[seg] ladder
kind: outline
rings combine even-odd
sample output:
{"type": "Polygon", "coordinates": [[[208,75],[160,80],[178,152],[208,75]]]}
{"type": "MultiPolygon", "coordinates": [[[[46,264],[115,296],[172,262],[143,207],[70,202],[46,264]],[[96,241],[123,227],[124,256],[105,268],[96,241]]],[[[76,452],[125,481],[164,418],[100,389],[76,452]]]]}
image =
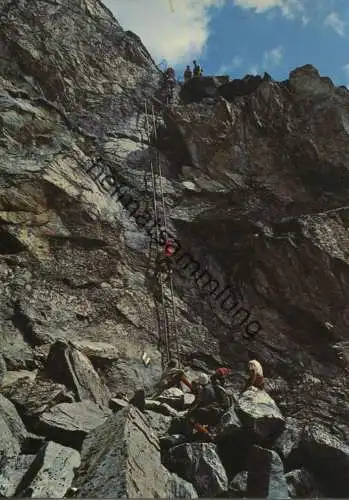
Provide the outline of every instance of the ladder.
{"type": "MultiPolygon", "coordinates": [[[[150,262],[154,271],[157,261],[160,249],[160,228],[163,228],[167,235],[167,221],[162,176],[161,164],[158,151],[151,148],[152,138],[157,139],[157,126],[153,104],[150,111],[145,100],[145,107],[146,127],[150,152],[150,165],[152,186],[154,215],[156,226],[156,233],[155,238],[150,238],[150,262]]],[[[153,278],[158,280],[160,291],[161,301],[161,313],[159,313],[159,328],[160,350],[163,355],[163,364],[166,365],[175,353],[180,364],[180,356],[174,299],[173,284],[172,273],[168,276],[170,296],[166,298],[165,291],[165,283],[163,279],[161,271],[153,278]]]]}

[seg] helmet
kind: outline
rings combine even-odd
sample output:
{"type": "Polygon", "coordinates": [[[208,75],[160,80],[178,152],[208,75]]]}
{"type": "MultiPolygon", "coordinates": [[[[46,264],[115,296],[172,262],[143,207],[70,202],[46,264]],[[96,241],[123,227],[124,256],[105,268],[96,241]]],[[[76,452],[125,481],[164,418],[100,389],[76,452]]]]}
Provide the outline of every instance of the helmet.
{"type": "Polygon", "coordinates": [[[203,373],[201,373],[198,378],[198,380],[199,384],[203,385],[207,385],[209,382],[209,378],[207,374],[203,373]]]}

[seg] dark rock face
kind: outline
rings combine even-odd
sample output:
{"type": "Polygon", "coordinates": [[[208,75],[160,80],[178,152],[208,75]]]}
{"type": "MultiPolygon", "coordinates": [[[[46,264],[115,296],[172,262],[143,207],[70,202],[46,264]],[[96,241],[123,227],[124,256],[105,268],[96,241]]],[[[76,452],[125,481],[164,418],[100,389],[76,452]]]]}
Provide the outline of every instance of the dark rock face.
{"type": "Polygon", "coordinates": [[[251,452],[249,462],[247,486],[247,493],[248,497],[256,497],[280,499],[285,499],[289,498],[287,484],[281,459],[276,452],[262,448],[258,446],[254,446],[251,452]]]}
{"type": "Polygon", "coordinates": [[[81,466],[78,470],[74,485],[79,488],[79,495],[83,496],[130,498],[145,497],[152,498],[157,497],[166,498],[174,492],[182,494],[179,498],[197,498],[194,488],[171,474],[161,465],[158,440],[139,411],[131,407],[120,410],[116,415],[111,416],[105,423],[93,431],[87,438],[84,443],[81,454],[81,466]],[[176,485],[172,482],[176,480],[176,485]]]}
{"type": "MultiPolygon", "coordinates": [[[[210,76],[194,79],[177,91],[173,106],[162,103],[162,75],[137,35],[123,29],[99,0],[21,1],[2,0],[0,22],[0,394],[0,473],[7,493],[17,489],[28,463],[45,439],[75,450],[96,448],[98,431],[107,450],[108,425],[121,432],[128,426],[140,435],[135,422],[120,421],[135,408],[121,409],[117,400],[127,401],[140,387],[150,394],[159,379],[167,350],[179,355],[191,380],[198,370],[210,373],[220,366],[232,366],[232,393],[237,396],[243,388],[247,362],[251,355],[262,363],[266,378],[266,392],[245,392],[216,430],[218,466],[210,468],[193,453],[190,472],[200,495],[215,491],[222,496],[230,490],[226,482],[247,469],[247,458],[255,444],[262,446],[263,464],[272,464],[273,474],[265,474],[257,495],[285,493],[277,451],[290,474],[310,474],[327,496],[348,496],[348,382],[349,270],[348,196],[349,190],[349,93],[309,65],[294,69],[285,82],[276,82],[267,74],[234,79],[210,76]],[[163,298],[154,274],[156,255],[153,194],[165,194],[156,206],[166,209],[166,235],[162,226],[161,240],[169,236],[176,242],[172,283],[165,282],[163,298]],[[167,310],[169,340],[166,346],[162,297],[167,310]],[[151,163],[155,168],[156,190],[152,184],[151,163]],[[39,438],[30,438],[28,431],[37,433],[39,438]],[[108,406],[117,412],[112,418],[108,406]]],[[[144,419],[152,414],[154,430],[159,437],[167,432],[185,435],[187,442],[178,449],[187,450],[193,435],[180,410],[190,404],[180,397],[163,397],[163,402],[146,400],[144,419]]],[[[193,488],[160,467],[160,449],[145,440],[141,469],[151,456],[152,493],[194,498],[193,488]]],[[[91,472],[80,472],[85,490],[111,494],[110,471],[99,468],[97,477],[85,452],[83,460],[91,472]]],[[[63,485],[35,486],[36,495],[62,495],[73,475],[69,466],[63,485]]],[[[135,494],[146,482],[128,473],[126,484],[117,483],[117,489],[135,494]]],[[[130,471],[130,465],[109,453],[100,463],[130,471]]],[[[137,455],[138,449],[132,439],[122,441],[137,455]]],[[[39,467],[47,460],[37,454],[39,467]]]]}

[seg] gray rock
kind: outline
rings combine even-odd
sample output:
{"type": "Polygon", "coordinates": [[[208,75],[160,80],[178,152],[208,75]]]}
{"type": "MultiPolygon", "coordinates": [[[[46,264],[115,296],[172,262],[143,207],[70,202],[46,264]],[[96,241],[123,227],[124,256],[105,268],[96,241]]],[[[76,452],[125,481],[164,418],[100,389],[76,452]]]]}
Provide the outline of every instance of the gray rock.
{"type": "Polygon", "coordinates": [[[4,358],[2,354],[0,354],[0,388],[3,383],[7,372],[7,366],[4,358]]]}
{"type": "Polygon", "coordinates": [[[10,401],[0,394],[0,437],[1,435],[0,444],[0,462],[7,457],[12,457],[17,456],[24,441],[27,435],[27,431],[21,418],[12,402],[10,401]]]}
{"type": "Polygon", "coordinates": [[[253,388],[244,392],[242,396],[238,399],[238,404],[236,408],[237,414],[245,427],[251,429],[257,437],[262,439],[277,438],[282,432],[285,426],[285,420],[279,409],[273,399],[264,391],[253,388]]]}
{"type": "Polygon", "coordinates": [[[236,412],[234,407],[231,407],[228,411],[223,414],[221,418],[220,423],[217,429],[217,436],[222,439],[228,436],[230,437],[235,435],[240,432],[242,428],[242,424],[236,412]]]}
{"type": "Polygon", "coordinates": [[[7,460],[3,465],[0,470],[0,495],[4,495],[6,497],[10,497],[14,495],[16,491],[28,469],[34,460],[36,455],[19,455],[7,460]]]}
{"type": "Polygon", "coordinates": [[[123,408],[127,407],[129,404],[129,402],[127,400],[119,398],[111,398],[109,402],[109,407],[112,411],[116,412],[123,408]]]}
{"type": "Polygon", "coordinates": [[[103,423],[112,412],[108,409],[103,410],[90,401],[86,401],[75,403],[64,403],[57,405],[47,412],[40,415],[35,423],[36,432],[43,435],[64,445],[72,447],[79,450],[86,435],[91,431],[103,423]]]}
{"type": "Polygon", "coordinates": [[[233,494],[234,496],[239,497],[246,497],[247,490],[248,472],[249,471],[241,471],[234,477],[229,485],[229,492],[233,494]]]}
{"type": "Polygon", "coordinates": [[[79,488],[79,496],[125,498],[152,498],[157,497],[166,498],[175,491],[182,490],[183,498],[196,498],[192,489],[180,488],[178,481],[174,486],[174,476],[169,473],[161,463],[159,443],[149,427],[143,414],[130,405],[107,419],[102,425],[91,432],[84,442],[81,454],[81,466],[78,470],[74,482],[74,487],[79,488]]]}
{"type": "Polygon", "coordinates": [[[174,498],[172,499],[181,498],[199,498],[197,493],[195,489],[192,484],[179,477],[175,474],[171,474],[167,484],[168,494],[168,498],[174,498]]]}
{"type": "Polygon", "coordinates": [[[276,452],[257,446],[253,446],[249,457],[248,470],[247,493],[247,497],[258,497],[274,499],[285,499],[289,498],[287,485],[282,460],[276,452]]]}
{"type": "Polygon", "coordinates": [[[293,470],[286,474],[285,475],[288,487],[288,493],[291,498],[315,498],[322,497],[323,495],[317,483],[317,481],[313,474],[306,470],[305,468],[293,470]]]}
{"type": "Polygon", "coordinates": [[[200,496],[215,496],[227,491],[228,485],[228,479],[224,468],[217,453],[215,444],[209,443],[188,443],[180,445],[174,447],[169,450],[169,462],[170,470],[174,471],[179,475],[193,484],[200,496]]]}
{"type": "Polygon", "coordinates": [[[51,347],[47,360],[45,369],[47,374],[54,380],[64,384],[76,393],[76,398],[80,401],[89,400],[102,407],[107,407],[110,399],[110,394],[97,373],[88,357],[70,343],[58,340],[51,347]]]}
{"type": "Polygon", "coordinates": [[[349,486],[347,478],[349,477],[349,446],[338,438],[330,433],[326,427],[318,424],[309,424],[305,429],[302,438],[302,447],[306,454],[309,465],[316,463],[318,471],[323,479],[335,494],[335,495],[349,497],[349,486]]]}
{"type": "Polygon", "coordinates": [[[112,361],[117,360],[120,356],[119,351],[116,346],[106,342],[96,342],[89,340],[80,339],[78,340],[74,340],[71,342],[73,346],[80,350],[84,354],[93,362],[99,364],[103,364],[112,361]]]}
{"type": "Polygon", "coordinates": [[[172,419],[170,416],[162,415],[162,414],[147,410],[144,414],[148,422],[150,427],[155,434],[159,437],[166,435],[169,429],[172,419]]]}
{"type": "Polygon", "coordinates": [[[49,442],[41,448],[37,455],[17,488],[16,495],[40,498],[62,498],[72,483],[75,469],[79,467],[80,463],[80,455],[76,450],[66,447],[54,442],[49,442]]]}
{"type": "Polygon", "coordinates": [[[281,456],[284,461],[288,461],[289,458],[291,462],[293,458],[300,450],[300,446],[304,425],[296,419],[292,417],[286,417],[286,421],[285,428],[274,444],[273,449],[281,456]]]}
{"type": "Polygon", "coordinates": [[[164,391],[161,395],[156,398],[159,402],[168,404],[168,405],[177,410],[180,411],[184,410],[184,395],[183,391],[177,388],[173,387],[164,391]]]}
{"type": "Polygon", "coordinates": [[[3,388],[3,392],[7,398],[11,400],[22,413],[27,417],[33,417],[48,410],[53,406],[60,403],[74,401],[73,396],[64,385],[55,383],[50,380],[37,377],[34,381],[28,378],[19,378],[16,382],[3,388]]]}

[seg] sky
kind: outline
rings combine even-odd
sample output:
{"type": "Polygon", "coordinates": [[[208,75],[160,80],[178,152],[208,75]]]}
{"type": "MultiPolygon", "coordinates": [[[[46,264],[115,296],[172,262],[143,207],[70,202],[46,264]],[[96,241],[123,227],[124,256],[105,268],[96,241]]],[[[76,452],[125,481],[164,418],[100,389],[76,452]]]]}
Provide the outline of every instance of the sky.
{"type": "Polygon", "coordinates": [[[287,79],[290,71],[305,64],[312,64],[317,68],[322,76],[329,76],[336,85],[345,85],[349,87],[349,0],[102,0],[118,20],[124,29],[134,31],[140,38],[162,70],[167,64],[173,66],[180,78],[186,65],[196,59],[203,68],[205,75],[229,75],[233,78],[241,78],[247,74],[262,74],[266,71],[277,81],[287,79]]]}

